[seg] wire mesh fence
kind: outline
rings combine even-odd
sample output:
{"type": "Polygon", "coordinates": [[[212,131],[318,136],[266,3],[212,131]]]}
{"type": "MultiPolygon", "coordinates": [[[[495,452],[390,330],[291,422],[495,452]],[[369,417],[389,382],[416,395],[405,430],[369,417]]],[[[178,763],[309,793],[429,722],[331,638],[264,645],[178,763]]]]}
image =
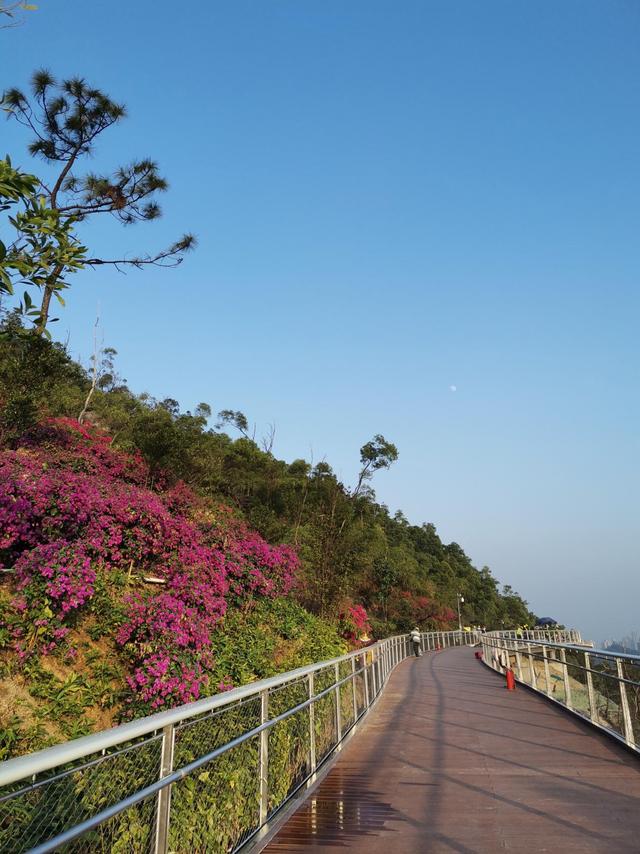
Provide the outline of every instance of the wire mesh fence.
{"type": "MultiPolygon", "coordinates": [[[[316,664],[106,731],[0,764],[0,852],[102,852],[150,854],[202,851],[229,854],[242,848],[330,758],[380,695],[393,668],[414,651],[407,637],[399,635],[329,662],[316,664]]],[[[474,633],[435,633],[422,635],[424,650],[477,642],[479,636],[474,633]]]]}
{"type": "Polygon", "coordinates": [[[538,637],[526,639],[513,633],[490,633],[482,636],[482,650],[484,663],[503,674],[509,668],[517,680],[542,693],[626,743],[630,747],[640,752],[640,657],[611,653],[605,650],[593,650],[590,645],[582,644],[579,634],[573,630],[564,634],[559,632],[541,633],[538,637]]]}

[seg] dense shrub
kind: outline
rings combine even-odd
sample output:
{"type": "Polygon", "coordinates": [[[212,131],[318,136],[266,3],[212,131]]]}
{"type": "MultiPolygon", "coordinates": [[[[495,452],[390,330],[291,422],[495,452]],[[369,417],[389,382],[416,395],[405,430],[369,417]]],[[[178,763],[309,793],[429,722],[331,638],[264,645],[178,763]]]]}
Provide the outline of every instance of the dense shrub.
{"type": "Polygon", "coordinates": [[[16,586],[15,611],[21,618],[11,624],[15,647],[21,657],[52,651],[66,636],[70,626],[92,601],[98,576],[108,583],[110,574],[128,571],[130,592],[124,594],[125,611],[115,637],[130,665],[129,683],[136,712],[150,710],[199,698],[214,663],[212,648],[214,632],[230,603],[240,606],[255,599],[285,595],[294,585],[298,559],[291,547],[270,545],[226,510],[208,507],[181,484],[166,492],[148,488],[149,471],[140,458],[114,450],[104,432],[64,419],[54,419],[26,436],[17,448],[0,451],[0,558],[5,567],[13,568],[16,586]]]}

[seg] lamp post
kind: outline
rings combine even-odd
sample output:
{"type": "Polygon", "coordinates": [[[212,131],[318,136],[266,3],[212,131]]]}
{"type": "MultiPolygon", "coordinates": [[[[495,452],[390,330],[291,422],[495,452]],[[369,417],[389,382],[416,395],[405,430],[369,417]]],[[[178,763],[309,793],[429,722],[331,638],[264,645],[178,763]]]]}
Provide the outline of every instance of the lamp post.
{"type": "Polygon", "coordinates": [[[457,595],[458,621],[459,623],[459,631],[462,632],[461,608],[461,604],[465,601],[463,596],[459,592],[457,595]]]}

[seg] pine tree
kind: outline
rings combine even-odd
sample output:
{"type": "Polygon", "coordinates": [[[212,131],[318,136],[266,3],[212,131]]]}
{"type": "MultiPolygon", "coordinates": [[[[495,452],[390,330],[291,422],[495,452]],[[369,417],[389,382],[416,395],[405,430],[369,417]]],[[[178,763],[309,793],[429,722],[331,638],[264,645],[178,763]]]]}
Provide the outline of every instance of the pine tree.
{"type": "MultiPolygon", "coordinates": [[[[157,219],[162,213],[156,197],[167,190],[167,182],[160,174],[156,163],[150,159],[135,160],[109,173],[78,173],[82,160],[93,154],[96,143],[101,134],[124,119],[126,115],[125,107],[101,91],[90,86],[81,78],[71,78],[59,82],[46,70],[38,70],[31,79],[31,99],[15,88],[5,91],[1,104],[8,115],[30,129],[35,135],[29,145],[29,154],[42,159],[53,168],[54,176],[51,182],[39,181],[45,207],[51,210],[62,226],[70,227],[98,214],[110,214],[124,225],[157,219]]],[[[185,234],[168,248],[155,253],[118,259],[86,258],[83,264],[93,266],[110,264],[120,268],[128,266],[140,268],[146,265],[177,266],[195,242],[193,235],[185,234]]],[[[44,333],[49,317],[51,297],[55,294],[62,302],[59,291],[66,287],[64,263],[57,263],[50,271],[42,287],[43,294],[39,315],[36,320],[36,332],[44,333]]]]}

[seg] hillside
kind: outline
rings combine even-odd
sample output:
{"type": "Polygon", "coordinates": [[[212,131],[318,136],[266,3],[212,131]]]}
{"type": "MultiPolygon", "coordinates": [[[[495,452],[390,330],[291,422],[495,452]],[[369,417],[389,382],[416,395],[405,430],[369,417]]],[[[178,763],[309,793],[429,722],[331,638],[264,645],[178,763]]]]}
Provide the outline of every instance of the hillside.
{"type": "Polygon", "coordinates": [[[458,544],[443,545],[432,525],[414,526],[376,501],[370,482],[374,470],[386,466],[392,446],[379,436],[363,447],[361,476],[356,490],[345,488],[326,463],[283,462],[249,437],[243,413],[224,411],[221,419],[242,433],[235,441],[219,429],[209,429],[210,409],[203,403],[195,413],[181,413],[174,400],[157,401],[133,394],[115,373],[113,351],[106,351],[93,376],[72,360],[62,346],[23,332],[14,317],[7,317],[0,337],[0,590],[0,726],[6,733],[0,756],[11,755],[228,688],[306,662],[337,654],[367,630],[378,636],[419,624],[425,629],[456,627],[456,592],[466,596],[464,622],[498,626],[529,622],[532,617],[521,598],[507,587],[501,592],[487,567],[477,571],[458,544]]]}

